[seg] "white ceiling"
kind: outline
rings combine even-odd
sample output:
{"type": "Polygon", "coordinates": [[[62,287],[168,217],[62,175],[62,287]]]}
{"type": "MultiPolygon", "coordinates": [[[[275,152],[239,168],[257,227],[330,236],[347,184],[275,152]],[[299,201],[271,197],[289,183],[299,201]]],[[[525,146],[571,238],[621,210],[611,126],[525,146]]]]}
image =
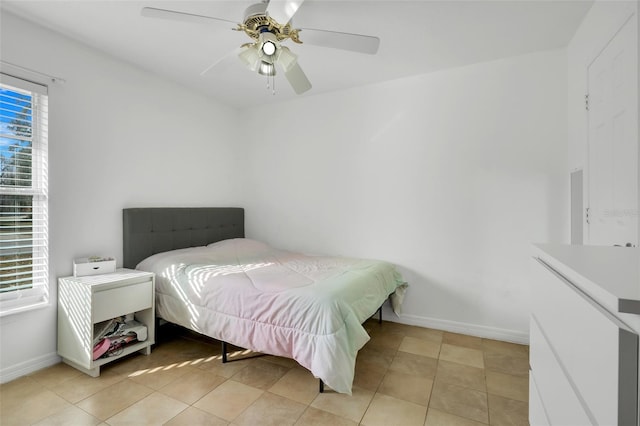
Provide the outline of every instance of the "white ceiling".
{"type": "MultiPolygon", "coordinates": [[[[429,72],[437,70],[566,46],[593,2],[578,0],[444,1],[346,0],[306,0],[292,20],[295,28],[314,28],[379,36],[381,40],[379,51],[375,56],[288,42],[285,43],[298,55],[298,60],[314,87],[304,95],[296,95],[281,74],[276,77],[276,96],[266,90],[266,78],[245,69],[239,60],[231,62],[229,66],[201,76],[200,72],[250,39],[243,33],[230,30],[231,25],[220,23],[210,25],[146,18],[140,15],[141,8],[147,6],[211,16],[241,22],[245,8],[256,1],[157,1],[109,1],[81,0],[17,1],[3,0],[0,4],[6,10],[53,29],[102,51],[213,97],[231,106],[244,107],[269,103],[429,72]]],[[[304,42],[304,30],[299,38],[304,42]]]]}

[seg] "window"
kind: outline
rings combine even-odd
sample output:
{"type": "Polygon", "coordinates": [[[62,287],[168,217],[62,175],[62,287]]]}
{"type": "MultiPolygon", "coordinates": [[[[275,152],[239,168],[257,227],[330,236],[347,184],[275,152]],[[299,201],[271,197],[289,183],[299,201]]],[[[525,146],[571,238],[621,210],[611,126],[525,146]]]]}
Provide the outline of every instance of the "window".
{"type": "Polygon", "coordinates": [[[47,87],[0,73],[0,316],[25,310],[48,302],[48,240],[47,135],[47,87]]]}

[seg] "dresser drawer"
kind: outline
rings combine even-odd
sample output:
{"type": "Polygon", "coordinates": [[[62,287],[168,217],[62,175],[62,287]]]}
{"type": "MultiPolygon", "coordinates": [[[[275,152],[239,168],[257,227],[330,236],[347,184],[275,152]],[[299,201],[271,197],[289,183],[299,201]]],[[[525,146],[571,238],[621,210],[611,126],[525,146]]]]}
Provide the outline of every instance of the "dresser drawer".
{"type": "MultiPolygon", "coordinates": [[[[546,392],[553,393],[555,389],[542,389],[544,379],[538,376],[539,364],[553,356],[593,423],[598,424],[636,424],[638,356],[638,336],[619,320],[547,265],[535,258],[534,263],[532,288],[533,300],[531,338],[531,363],[534,376],[543,396],[543,403],[547,406],[546,392]]],[[[549,370],[552,364],[545,361],[544,369],[549,370]]],[[[552,423],[551,413],[547,411],[552,423]]]]}
{"type": "Polygon", "coordinates": [[[127,314],[150,308],[153,304],[153,295],[152,280],[143,282],[95,292],[93,296],[92,307],[93,316],[92,321],[95,323],[127,314]]]}
{"type": "Polygon", "coordinates": [[[569,380],[552,351],[546,339],[539,328],[535,320],[532,320],[530,326],[530,361],[531,367],[530,388],[530,422],[532,426],[539,425],[566,425],[585,426],[594,424],[590,419],[580,401],[569,380]]]}
{"type": "Polygon", "coordinates": [[[531,370],[529,376],[529,422],[531,426],[550,426],[544,406],[540,397],[540,394],[532,372],[531,370]]]}

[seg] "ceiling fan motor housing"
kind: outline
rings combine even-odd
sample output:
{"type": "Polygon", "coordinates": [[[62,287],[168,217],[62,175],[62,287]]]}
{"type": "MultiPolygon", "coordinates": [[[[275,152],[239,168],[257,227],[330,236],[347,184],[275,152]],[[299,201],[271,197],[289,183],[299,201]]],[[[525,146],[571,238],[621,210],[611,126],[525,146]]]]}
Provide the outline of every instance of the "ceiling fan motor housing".
{"type": "Polygon", "coordinates": [[[245,10],[243,24],[239,25],[240,29],[252,38],[257,40],[262,33],[267,31],[275,35],[278,41],[290,39],[299,44],[298,31],[291,27],[291,20],[284,24],[279,23],[269,16],[267,11],[268,1],[251,5],[245,10]]]}
{"type": "Polygon", "coordinates": [[[273,20],[270,20],[267,14],[267,10],[268,3],[258,3],[249,6],[245,11],[244,22],[244,26],[250,31],[258,34],[265,31],[268,31],[272,25],[273,20]]]}

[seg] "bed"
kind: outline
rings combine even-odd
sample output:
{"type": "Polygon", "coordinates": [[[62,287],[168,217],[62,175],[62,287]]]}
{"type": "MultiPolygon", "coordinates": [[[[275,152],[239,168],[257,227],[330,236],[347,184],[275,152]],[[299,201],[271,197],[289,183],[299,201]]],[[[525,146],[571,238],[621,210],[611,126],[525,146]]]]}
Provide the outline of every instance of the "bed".
{"type": "Polygon", "coordinates": [[[357,351],[370,339],[361,323],[374,314],[390,296],[396,309],[401,302],[406,285],[392,264],[383,261],[338,257],[312,256],[276,249],[262,242],[244,238],[244,210],[240,208],[138,208],[123,210],[124,250],[124,266],[154,272],[156,276],[156,314],[163,319],[216,339],[258,352],[292,358],[337,392],[351,394],[357,351]]]}

